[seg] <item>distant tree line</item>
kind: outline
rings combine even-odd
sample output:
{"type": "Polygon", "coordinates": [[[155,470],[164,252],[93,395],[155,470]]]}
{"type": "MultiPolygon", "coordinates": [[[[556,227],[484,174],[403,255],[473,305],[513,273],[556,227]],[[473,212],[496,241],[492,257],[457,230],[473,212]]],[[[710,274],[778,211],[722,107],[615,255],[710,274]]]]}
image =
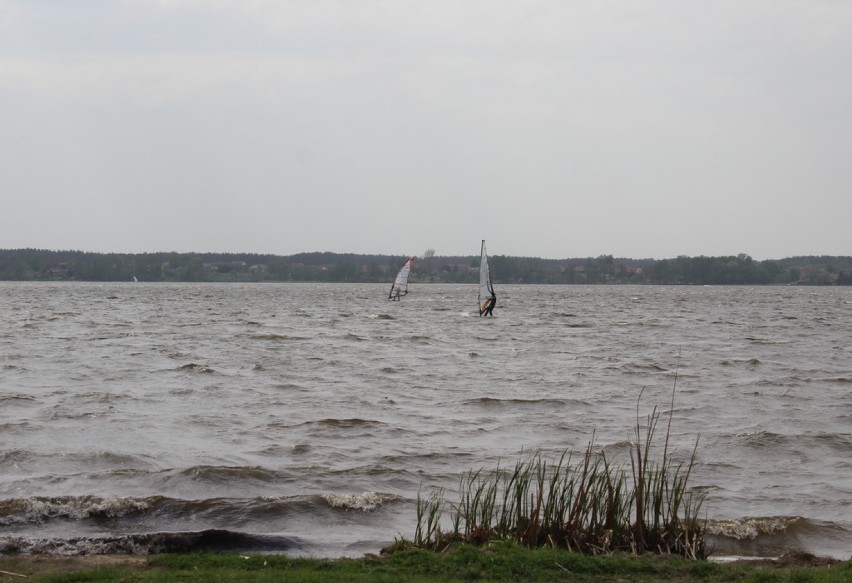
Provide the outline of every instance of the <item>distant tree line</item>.
{"type": "MultiPolygon", "coordinates": [[[[0,250],[0,280],[15,281],[130,281],[167,282],[280,282],[284,281],[390,283],[407,256],[365,255],[325,252],[303,253],[285,256],[265,254],[217,253],[152,253],[128,254],[28,249],[0,250]]],[[[558,260],[498,255],[490,258],[494,280],[500,283],[563,284],[758,285],[852,285],[852,256],[805,256],[757,261],[744,253],[736,256],[696,257],[681,256],[669,259],[638,259],[616,258],[611,255],[558,260]]],[[[438,256],[430,249],[415,263],[410,279],[412,283],[474,283],[478,281],[479,256],[438,256]]]]}

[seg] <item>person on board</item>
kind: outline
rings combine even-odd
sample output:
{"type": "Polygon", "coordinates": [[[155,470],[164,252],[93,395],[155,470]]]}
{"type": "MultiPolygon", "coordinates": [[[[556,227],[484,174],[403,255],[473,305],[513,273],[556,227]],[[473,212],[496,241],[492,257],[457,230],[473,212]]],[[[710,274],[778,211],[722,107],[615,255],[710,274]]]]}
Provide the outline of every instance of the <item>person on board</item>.
{"type": "Polygon", "coordinates": [[[486,308],[480,316],[489,316],[493,317],[493,310],[496,303],[496,293],[486,300],[486,308]]]}

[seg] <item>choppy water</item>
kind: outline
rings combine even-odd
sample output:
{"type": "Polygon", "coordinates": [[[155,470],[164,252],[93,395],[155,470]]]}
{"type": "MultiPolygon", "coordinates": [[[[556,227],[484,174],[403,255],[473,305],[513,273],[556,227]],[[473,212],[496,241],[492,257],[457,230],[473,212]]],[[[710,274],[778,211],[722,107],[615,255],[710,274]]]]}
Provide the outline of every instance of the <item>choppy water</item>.
{"type": "Polygon", "coordinates": [[[773,555],[790,548],[849,559],[852,548],[852,288],[502,286],[494,319],[477,317],[475,286],[418,286],[401,303],[385,301],[387,286],[319,284],[156,284],[0,283],[0,552],[149,552],[180,548],[282,551],[298,555],[351,556],[377,551],[398,536],[414,536],[414,500],[420,487],[455,489],[462,473],[517,461],[534,449],[556,457],[565,449],[581,452],[591,438],[610,455],[624,454],[632,437],[639,391],[646,389],[639,409],[645,416],[656,405],[666,412],[677,370],[672,443],[677,453],[687,457],[700,433],[697,465],[691,483],[710,494],[705,506],[718,554],[773,555]]]}

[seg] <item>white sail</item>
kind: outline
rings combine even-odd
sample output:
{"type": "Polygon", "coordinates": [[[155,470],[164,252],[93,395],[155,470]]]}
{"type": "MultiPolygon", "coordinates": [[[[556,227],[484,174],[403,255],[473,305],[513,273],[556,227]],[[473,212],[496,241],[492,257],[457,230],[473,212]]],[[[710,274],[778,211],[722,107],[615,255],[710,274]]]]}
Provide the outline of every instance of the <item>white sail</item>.
{"type": "Polygon", "coordinates": [[[388,299],[393,300],[399,300],[400,298],[408,293],[408,280],[411,268],[415,259],[414,257],[410,257],[398,272],[389,294],[388,299]]]}
{"type": "Polygon", "coordinates": [[[490,306],[496,303],[496,295],[494,291],[486,250],[485,241],[482,239],[481,251],[480,272],[479,295],[479,312],[480,316],[484,315],[490,306]]]}

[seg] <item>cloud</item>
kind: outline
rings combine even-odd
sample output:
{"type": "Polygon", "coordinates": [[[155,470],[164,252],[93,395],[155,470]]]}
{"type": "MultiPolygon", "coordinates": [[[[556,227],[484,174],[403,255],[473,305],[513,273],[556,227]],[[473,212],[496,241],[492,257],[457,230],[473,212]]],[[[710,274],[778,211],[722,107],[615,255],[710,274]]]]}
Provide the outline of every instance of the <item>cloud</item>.
{"type": "Polygon", "coordinates": [[[0,154],[12,208],[51,227],[21,231],[10,220],[0,244],[138,250],[186,245],[185,250],[222,249],[288,252],[317,249],[415,254],[430,246],[442,253],[464,252],[473,227],[506,253],[549,256],[614,254],[648,256],[750,252],[755,257],[844,250],[840,215],[850,209],[846,163],[852,126],[848,105],[852,81],[844,73],[852,43],[852,7],[836,2],[593,2],[180,1],[14,2],[0,1],[0,154]],[[69,214],[81,225],[116,221],[131,212],[146,218],[148,230],[62,229],[69,214]]]}

